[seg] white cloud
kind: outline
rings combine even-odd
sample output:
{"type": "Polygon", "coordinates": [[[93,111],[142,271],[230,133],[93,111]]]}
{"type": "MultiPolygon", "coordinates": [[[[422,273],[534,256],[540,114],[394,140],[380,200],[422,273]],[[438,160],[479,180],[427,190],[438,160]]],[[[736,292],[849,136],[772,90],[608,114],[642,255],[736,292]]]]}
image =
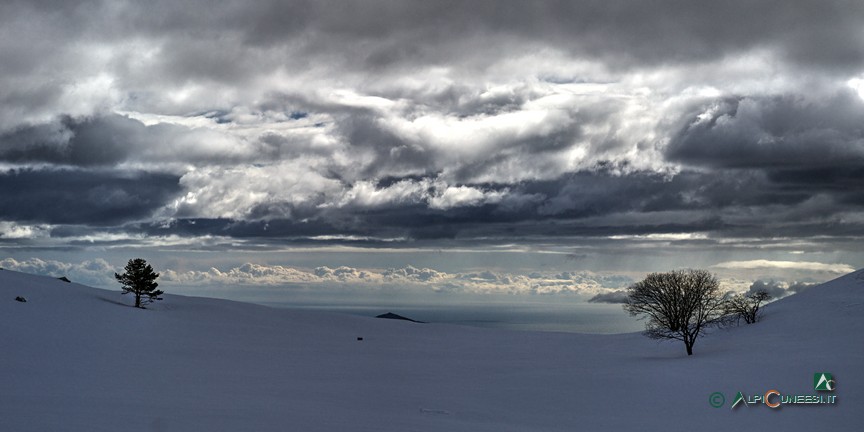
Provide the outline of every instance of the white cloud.
{"type": "MultiPolygon", "coordinates": [[[[133,137],[117,128],[106,132],[103,145],[78,162],[85,166],[101,153],[116,151],[99,169],[166,173],[180,177],[181,191],[154,202],[156,219],[209,218],[253,219],[318,217],[336,227],[315,239],[350,240],[356,231],[376,237],[375,217],[404,204],[401,223],[420,207],[458,214],[460,208],[493,204],[501,216],[520,203],[538,202],[536,207],[512,213],[514,222],[483,226],[482,235],[544,237],[539,243],[559,241],[552,235],[533,233],[553,215],[571,228],[560,232],[642,233],[666,222],[716,221],[710,239],[722,239],[729,227],[745,227],[764,214],[783,216],[783,209],[805,207],[776,190],[791,191],[793,186],[772,180],[751,189],[765,196],[720,196],[711,180],[740,174],[718,171],[693,184],[672,183],[619,206],[596,206],[577,188],[573,194],[559,194],[585,172],[685,174],[713,169],[672,162],[665,157],[669,141],[701,111],[703,121],[727,121],[710,112],[711,100],[742,100],[736,114],[766,121],[753,104],[761,96],[789,95],[807,106],[839,91],[862,93],[864,86],[853,36],[861,32],[857,20],[829,20],[835,11],[811,15],[806,7],[787,10],[801,25],[778,32],[769,20],[738,20],[741,11],[731,5],[693,9],[635,5],[612,15],[602,1],[586,9],[514,4],[495,13],[475,13],[481,7],[467,2],[443,7],[432,2],[398,8],[385,14],[312,4],[297,9],[278,1],[254,9],[230,2],[177,20],[173,8],[146,8],[132,2],[116,2],[105,8],[39,9],[24,1],[3,7],[0,47],[5,69],[0,84],[0,130],[4,135],[5,163],[36,170],[70,163],[62,152],[73,131],[59,126],[121,113],[145,123],[133,137]],[[29,126],[45,126],[38,140],[19,136],[29,126]],[[677,36],[663,29],[671,17],[683,23],[677,36]],[[736,17],[734,26],[704,26],[720,17],[736,17]],[[602,25],[611,16],[619,24],[636,22],[662,25],[602,25]],[[764,209],[769,196],[783,204],[764,209]],[[46,157],[46,143],[60,149],[46,157]],[[689,220],[662,216],[677,211],[689,220]],[[294,16],[303,26],[284,25],[294,16]],[[534,20],[516,19],[528,11],[534,20]],[[807,62],[798,56],[812,50],[807,62]]],[[[842,237],[861,224],[855,201],[830,182],[830,195],[813,210],[819,216],[773,217],[755,237],[768,238],[833,211],[837,223],[817,225],[842,237]]],[[[17,225],[0,224],[3,238],[32,239],[46,234],[34,221],[55,221],[8,209],[6,219],[18,218],[17,225]]],[[[699,239],[699,234],[647,234],[612,238],[647,242],[699,239]]],[[[849,112],[849,148],[861,148],[855,109],[824,113],[849,112]]],[[[412,237],[414,226],[391,224],[383,235],[412,237]]],[[[116,223],[148,223],[152,208],[116,223]]],[[[817,265],[811,269],[840,272],[850,268],[817,265]]],[[[465,225],[459,241],[479,231],[465,225]]],[[[796,193],[809,194],[823,186],[815,184],[796,193]]],[[[80,239],[72,236],[50,241],[73,243],[80,239]]],[[[834,183],[854,181],[840,172],[834,183]]],[[[95,230],[105,229],[105,221],[92,221],[95,230]]],[[[828,127],[826,132],[842,134],[842,127],[828,127]]],[[[772,158],[762,165],[778,168],[772,158]]],[[[812,128],[803,122],[802,136],[812,128]]]]}
{"type": "MultiPolygon", "coordinates": [[[[420,179],[422,180],[401,180],[388,186],[379,188],[371,181],[361,181],[357,182],[344,192],[338,202],[338,207],[352,206],[369,207],[376,207],[401,204],[407,204],[426,203],[429,208],[440,210],[445,210],[457,207],[476,206],[486,204],[496,204],[509,199],[514,205],[532,197],[517,195],[510,195],[509,189],[497,190],[485,190],[471,186],[451,186],[441,180],[420,179]]],[[[327,203],[321,207],[330,207],[327,203]]]]}
{"type": "Polygon", "coordinates": [[[719,263],[711,267],[727,269],[778,269],[805,270],[843,274],[852,272],[856,269],[846,264],[837,264],[814,262],[776,261],[760,259],[761,260],[735,261],[728,261],[719,263]]]}
{"type": "Polygon", "coordinates": [[[168,269],[161,273],[162,278],[166,281],[173,283],[185,285],[220,284],[277,285],[275,284],[314,282],[319,279],[314,274],[289,267],[277,266],[268,266],[251,263],[247,263],[240,266],[224,271],[214,268],[204,271],[196,271],[192,270],[179,272],[174,270],[168,269]]]}
{"type": "Polygon", "coordinates": [[[610,239],[617,240],[636,240],[659,241],[676,241],[699,240],[704,240],[708,238],[707,234],[703,233],[651,233],[653,234],[635,235],[615,235],[609,236],[610,239]]]}
{"type": "Polygon", "coordinates": [[[859,97],[864,98],[864,78],[860,77],[856,77],[848,80],[847,85],[858,93],[859,97]]]}
{"type": "Polygon", "coordinates": [[[333,196],[339,196],[342,190],[342,184],[337,180],[325,177],[315,169],[316,161],[305,159],[297,159],[269,165],[253,165],[222,167],[209,167],[189,172],[180,179],[180,184],[188,191],[168,208],[166,217],[171,217],[177,214],[188,216],[240,219],[254,217],[254,211],[262,206],[267,207],[265,214],[280,214],[287,217],[291,217],[291,206],[314,206],[331,201],[333,196]]]}
{"type": "Polygon", "coordinates": [[[402,180],[384,188],[377,188],[372,181],[365,180],[356,182],[351,188],[345,191],[337,205],[341,207],[348,205],[355,205],[365,207],[376,207],[386,205],[401,203],[414,203],[419,202],[424,199],[427,190],[431,185],[431,181],[427,180],[416,181],[408,180],[402,180]]]}
{"type": "Polygon", "coordinates": [[[334,268],[322,266],[307,270],[275,265],[247,264],[224,271],[213,268],[206,271],[191,271],[179,272],[167,269],[162,273],[164,281],[187,286],[227,285],[244,286],[285,286],[300,285],[313,288],[338,286],[348,289],[366,290],[384,287],[408,288],[433,292],[456,292],[476,294],[542,295],[557,294],[568,294],[582,296],[592,296],[610,289],[625,287],[633,281],[627,276],[604,275],[587,272],[567,272],[556,274],[535,273],[530,275],[494,272],[489,270],[470,273],[449,273],[427,268],[409,266],[385,269],[362,269],[344,266],[334,268]]]}
{"type": "Polygon", "coordinates": [[[448,274],[427,268],[418,269],[412,266],[407,266],[402,268],[393,268],[385,270],[382,274],[387,280],[406,280],[418,282],[432,282],[441,281],[449,278],[448,274]]]}
{"type": "Polygon", "coordinates": [[[47,276],[56,277],[66,276],[73,282],[104,288],[115,286],[116,282],[113,276],[116,270],[104,259],[87,260],[79,263],[70,263],[53,260],[44,260],[37,258],[32,258],[24,260],[18,260],[11,258],[0,260],[0,267],[10,270],[47,276]]]}
{"type": "Polygon", "coordinates": [[[499,203],[506,195],[508,191],[483,191],[475,187],[461,186],[456,187],[447,187],[440,195],[436,195],[429,198],[429,207],[435,209],[444,210],[455,207],[468,206],[476,206],[489,203],[499,203]]]}
{"type": "Polygon", "coordinates": [[[26,239],[45,238],[50,237],[51,226],[47,225],[36,225],[22,224],[6,221],[0,221],[0,238],[13,239],[26,239]]]}

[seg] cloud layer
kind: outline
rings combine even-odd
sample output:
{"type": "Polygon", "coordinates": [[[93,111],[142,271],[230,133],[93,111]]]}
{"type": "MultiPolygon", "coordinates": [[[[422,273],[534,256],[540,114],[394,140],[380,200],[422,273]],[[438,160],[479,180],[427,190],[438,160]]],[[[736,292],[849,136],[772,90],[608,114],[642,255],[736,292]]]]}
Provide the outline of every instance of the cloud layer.
{"type": "MultiPolygon", "coordinates": [[[[488,271],[461,273],[449,273],[427,268],[409,266],[385,269],[362,269],[344,266],[334,268],[323,266],[307,269],[276,265],[247,263],[240,266],[221,270],[214,267],[204,271],[194,270],[181,271],[170,269],[159,270],[159,283],[167,292],[201,289],[218,291],[226,287],[240,292],[251,287],[270,287],[289,291],[298,290],[330,292],[334,289],[357,293],[366,291],[385,290],[426,293],[439,293],[477,295],[531,296],[536,295],[568,295],[577,298],[586,298],[600,292],[628,285],[633,282],[629,277],[620,275],[607,275],[588,272],[532,273],[528,275],[488,271]]],[[[98,259],[74,263],[34,258],[23,260],[8,258],[0,261],[0,268],[55,277],[65,276],[75,282],[108,288],[117,288],[112,274],[123,270],[111,266],[106,260],[98,259]]],[[[279,300],[279,295],[273,295],[271,300],[279,300]]]]}
{"type": "Polygon", "coordinates": [[[0,239],[8,246],[81,246],[81,237],[96,245],[156,238],[168,243],[257,247],[291,244],[448,247],[517,245],[558,250],[568,245],[633,248],[645,243],[686,252],[694,247],[738,250],[758,246],[774,261],[789,260],[789,253],[843,251],[848,255],[811,258],[846,272],[864,231],[862,180],[864,97],[864,6],[848,2],[628,2],[501,2],[266,1],[250,6],[244,2],[162,1],[148,2],[82,0],[62,2],[7,2],[0,6],[0,192],[0,239]]]}

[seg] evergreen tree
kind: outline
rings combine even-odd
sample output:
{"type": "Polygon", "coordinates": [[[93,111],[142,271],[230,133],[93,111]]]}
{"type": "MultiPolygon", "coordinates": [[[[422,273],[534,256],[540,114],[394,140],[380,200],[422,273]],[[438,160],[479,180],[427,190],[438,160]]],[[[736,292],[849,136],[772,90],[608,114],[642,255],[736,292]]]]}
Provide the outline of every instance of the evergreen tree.
{"type": "Polygon", "coordinates": [[[125,267],[125,273],[121,274],[115,273],[115,277],[122,286],[122,294],[131,293],[135,295],[135,307],[141,308],[155,300],[161,300],[160,295],[164,294],[162,290],[157,290],[158,284],[155,280],[160,275],[154,272],[153,268],[143,259],[137,258],[135,259],[130,259],[125,267]]]}

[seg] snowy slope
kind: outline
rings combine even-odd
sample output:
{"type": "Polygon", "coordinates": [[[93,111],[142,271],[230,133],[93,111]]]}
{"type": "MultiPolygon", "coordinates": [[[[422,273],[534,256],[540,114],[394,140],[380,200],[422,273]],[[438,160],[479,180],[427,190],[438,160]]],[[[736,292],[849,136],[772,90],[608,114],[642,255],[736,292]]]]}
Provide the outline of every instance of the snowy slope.
{"type": "Polygon", "coordinates": [[[514,332],[277,309],[222,300],[166,295],[166,299],[145,311],[126,306],[130,300],[118,293],[10,271],[0,271],[0,431],[448,431],[739,430],[860,430],[864,412],[864,272],[854,273],[767,306],[762,323],[715,332],[696,343],[694,356],[687,358],[681,343],[657,343],[638,334],[603,335],[514,332]],[[785,393],[814,394],[812,379],[815,372],[833,372],[839,404],[832,406],[785,406],[774,411],[764,406],[729,410],[730,400],[720,409],[709,406],[709,395],[717,390],[730,399],[739,391],[753,394],[776,388],[785,393]],[[14,301],[17,295],[26,296],[28,303],[14,301]]]}

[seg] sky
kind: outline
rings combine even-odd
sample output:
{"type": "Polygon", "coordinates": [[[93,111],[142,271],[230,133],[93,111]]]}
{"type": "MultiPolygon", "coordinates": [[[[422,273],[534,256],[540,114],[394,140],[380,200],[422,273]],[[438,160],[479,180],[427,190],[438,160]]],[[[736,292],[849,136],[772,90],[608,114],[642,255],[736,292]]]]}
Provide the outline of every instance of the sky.
{"type": "Polygon", "coordinates": [[[496,295],[524,298],[608,299],[647,273],[690,267],[714,271],[729,291],[771,286],[779,295],[864,267],[864,25],[864,3],[857,1],[327,1],[28,1],[0,3],[0,267],[71,278],[105,288],[129,258],[143,257],[155,265],[165,290],[264,301],[405,298],[450,299],[496,295]]]}

